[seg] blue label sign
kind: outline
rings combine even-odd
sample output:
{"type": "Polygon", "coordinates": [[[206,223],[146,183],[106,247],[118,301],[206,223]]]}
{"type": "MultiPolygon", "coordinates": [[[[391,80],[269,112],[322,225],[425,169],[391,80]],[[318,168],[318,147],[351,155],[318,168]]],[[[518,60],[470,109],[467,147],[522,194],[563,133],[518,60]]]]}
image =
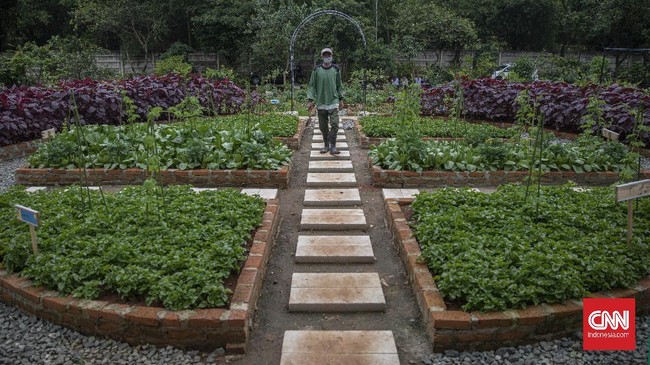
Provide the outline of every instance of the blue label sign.
{"type": "Polygon", "coordinates": [[[280,100],[276,99],[272,99],[270,100],[271,104],[279,104],[280,102],[280,100]]]}
{"type": "Polygon", "coordinates": [[[23,222],[24,222],[33,226],[38,226],[39,224],[40,213],[39,212],[29,208],[20,205],[16,205],[18,212],[18,219],[23,222]]]}

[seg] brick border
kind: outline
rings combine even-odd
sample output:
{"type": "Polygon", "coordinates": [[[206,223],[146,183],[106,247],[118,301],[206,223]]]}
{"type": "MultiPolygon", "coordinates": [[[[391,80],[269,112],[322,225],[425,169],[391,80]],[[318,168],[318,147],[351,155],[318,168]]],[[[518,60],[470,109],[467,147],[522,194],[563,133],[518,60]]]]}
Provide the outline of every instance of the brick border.
{"type": "MultiPolygon", "coordinates": [[[[266,187],[283,188],[287,186],[290,173],[290,164],[278,170],[209,170],[205,169],[193,170],[185,170],[171,169],[161,171],[161,182],[166,185],[190,184],[196,187],[266,187]]],[[[20,168],[15,171],[17,184],[46,186],[78,184],[80,180],[82,169],[60,169],[46,168],[42,169],[30,168],[20,168]]],[[[123,170],[85,169],[90,185],[134,185],[141,184],[147,177],[146,170],[133,168],[123,170]]]]}
{"type": "Polygon", "coordinates": [[[43,141],[39,139],[37,140],[29,141],[0,147],[0,161],[5,161],[23,157],[27,156],[33,153],[38,149],[38,145],[43,141]]]}
{"type": "MultiPolygon", "coordinates": [[[[496,186],[509,183],[522,182],[528,177],[528,171],[510,171],[462,172],[431,170],[421,172],[409,171],[385,170],[378,166],[372,164],[372,159],[367,159],[371,172],[372,184],[377,187],[388,188],[415,187],[479,187],[496,186]]],[[[541,179],[542,184],[561,184],[571,181],[581,185],[604,186],[619,182],[619,174],[612,172],[602,172],[576,173],[572,171],[552,171],[544,174],[541,179]]],[[[650,170],[645,170],[641,172],[641,179],[650,178],[650,170]]]]}
{"type": "MultiPolygon", "coordinates": [[[[404,265],[428,334],[433,344],[434,351],[439,352],[450,349],[477,351],[493,350],[503,347],[513,346],[548,340],[569,335],[582,327],[582,300],[572,300],[562,304],[546,304],[530,306],[525,309],[511,310],[500,312],[466,312],[458,310],[448,310],[432,276],[426,264],[419,262],[417,258],[421,255],[420,247],[407,222],[402,206],[411,204],[414,198],[385,199],[388,222],[404,265]]],[[[592,294],[593,297],[618,298],[635,298],[637,313],[650,312],[650,276],[640,280],[633,289],[619,289],[592,294]]]]}
{"type": "Polygon", "coordinates": [[[278,199],[269,199],[267,203],[261,226],[256,230],[248,257],[239,275],[229,308],[204,309],[172,311],[159,307],[133,306],[100,301],[76,299],[70,296],[63,297],[57,292],[33,286],[30,280],[0,270],[0,298],[3,302],[14,305],[23,311],[59,325],[70,328],[85,334],[106,337],[136,345],[141,344],[151,344],[162,347],[170,345],[179,348],[209,351],[222,347],[229,353],[245,353],[251,327],[275,235],[279,224],[278,199]]]}

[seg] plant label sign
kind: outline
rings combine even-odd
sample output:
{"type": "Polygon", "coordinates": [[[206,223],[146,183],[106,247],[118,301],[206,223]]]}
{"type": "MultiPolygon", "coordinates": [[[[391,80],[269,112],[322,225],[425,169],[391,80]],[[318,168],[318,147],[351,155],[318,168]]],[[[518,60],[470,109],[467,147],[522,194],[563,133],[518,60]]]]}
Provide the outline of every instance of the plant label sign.
{"type": "Polygon", "coordinates": [[[604,128],[602,130],[602,136],[608,140],[618,141],[619,139],[620,134],[608,129],[604,128]]]}
{"type": "Polygon", "coordinates": [[[616,188],[616,201],[619,202],[635,199],[643,197],[650,195],[650,179],[645,179],[647,180],[642,180],[619,185],[616,188]]]}
{"type": "Polygon", "coordinates": [[[19,220],[33,226],[38,226],[40,222],[40,213],[32,209],[19,205],[14,205],[17,209],[18,213],[18,220],[19,220]]]}
{"type": "Polygon", "coordinates": [[[51,138],[55,136],[56,130],[55,128],[50,128],[52,129],[48,129],[41,132],[42,139],[44,139],[46,140],[51,138]]]}
{"type": "Polygon", "coordinates": [[[628,214],[627,215],[628,220],[627,223],[627,243],[629,247],[631,245],[633,230],[633,200],[650,195],[650,179],[646,179],[616,186],[616,201],[618,202],[627,201],[628,214]]]}
{"type": "Polygon", "coordinates": [[[33,253],[36,255],[38,252],[37,240],[35,227],[39,225],[40,221],[40,213],[30,208],[19,205],[14,205],[17,209],[17,216],[18,220],[24,222],[28,224],[30,228],[30,233],[32,241],[32,245],[33,253]]]}

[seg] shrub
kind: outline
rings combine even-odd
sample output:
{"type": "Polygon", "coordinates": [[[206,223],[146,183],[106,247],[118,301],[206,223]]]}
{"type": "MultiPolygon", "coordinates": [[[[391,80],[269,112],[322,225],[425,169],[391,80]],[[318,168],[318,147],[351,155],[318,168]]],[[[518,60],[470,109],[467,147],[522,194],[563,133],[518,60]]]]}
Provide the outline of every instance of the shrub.
{"type": "Polygon", "coordinates": [[[154,71],[155,75],[161,76],[172,73],[177,74],[184,77],[188,76],[192,71],[192,65],[185,61],[184,56],[180,55],[170,56],[160,60],[157,62],[154,71]]]}

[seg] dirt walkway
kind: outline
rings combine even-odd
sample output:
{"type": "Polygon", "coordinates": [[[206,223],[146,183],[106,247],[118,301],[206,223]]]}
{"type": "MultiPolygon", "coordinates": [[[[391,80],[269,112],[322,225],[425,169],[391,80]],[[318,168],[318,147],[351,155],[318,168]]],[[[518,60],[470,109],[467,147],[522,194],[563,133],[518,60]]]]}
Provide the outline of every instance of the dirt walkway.
{"type": "Polygon", "coordinates": [[[243,365],[252,364],[280,364],[284,331],[289,330],[392,330],[395,339],[401,364],[416,364],[431,353],[431,346],[420,319],[420,314],[390,233],[386,226],[381,189],[371,187],[370,171],[367,165],[367,150],[361,150],[352,129],[346,131],[358,187],[360,191],[362,204],[368,225],[367,233],[370,237],[376,259],[374,264],[344,264],[345,272],[378,272],[382,282],[386,305],[386,312],[359,313],[289,313],[288,306],[291,280],[293,272],[341,272],[341,264],[295,264],[294,258],[300,225],[312,139],[311,128],[301,143],[300,150],[294,153],[288,189],[279,191],[280,207],[280,228],[271,256],[253,325],[251,338],[246,356],[234,363],[243,365]]]}

